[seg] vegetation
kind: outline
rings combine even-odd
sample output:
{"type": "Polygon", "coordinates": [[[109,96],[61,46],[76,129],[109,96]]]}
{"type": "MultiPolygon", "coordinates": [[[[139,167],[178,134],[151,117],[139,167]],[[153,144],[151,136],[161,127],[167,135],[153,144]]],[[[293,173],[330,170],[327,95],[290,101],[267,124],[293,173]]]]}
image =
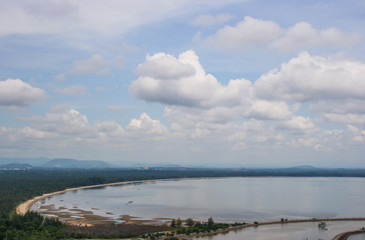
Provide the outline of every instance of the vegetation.
{"type": "MultiPolygon", "coordinates": [[[[185,225],[180,224],[182,225],[179,226],[175,225],[175,228],[171,227],[170,232],[171,233],[167,233],[159,232],[146,234],[141,237],[145,238],[150,239],[152,240],[158,238],[162,238],[165,240],[174,240],[179,238],[174,237],[174,236],[182,234],[189,235],[193,234],[206,233],[219,230],[222,229],[226,229],[233,225],[221,223],[214,223],[213,218],[210,217],[207,223],[194,222],[194,220],[190,218],[186,219],[185,224],[185,225]]],[[[172,222],[179,222],[179,218],[178,220],[173,219],[172,222]]],[[[242,225],[244,225],[244,223],[240,224],[238,223],[237,222],[235,226],[242,225]]]]}
{"type": "MultiPolygon", "coordinates": [[[[195,222],[194,220],[190,218],[186,219],[185,224],[184,226],[177,226],[172,230],[172,234],[169,234],[173,236],[176,234],[185,234],[189,235],[195,233],[203,233],[220,230],[221,229],[226,229],[230,227],[231,226],[237,226],[246,224],[244,223],[237,223],[230,225],[231,224],[219,223],[214,223],[214,221],[212,217],[210,217],[206,223],[195,222]]],[[[171,220],[174,221],[174,220],[175,219],[171,220]]]]}

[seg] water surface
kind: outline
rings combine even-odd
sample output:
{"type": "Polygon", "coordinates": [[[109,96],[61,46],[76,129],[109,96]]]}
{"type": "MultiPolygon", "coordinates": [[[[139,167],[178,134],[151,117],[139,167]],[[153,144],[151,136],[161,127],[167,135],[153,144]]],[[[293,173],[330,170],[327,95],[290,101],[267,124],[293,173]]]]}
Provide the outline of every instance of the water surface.
{"type": "Polygon", "coordinates": [[[128,215],[138,217],[142,219],[169,218],[191,218],[204,221],[211,217],[218,222],[246,222],[276,220],[283,218],[291,219],[296,218],[331,217],[365,217],[365,178],[319,178],[253,177],[251,178],[221,178],[193,179],[173,181],[157,181],[140,184],[131,184],[119,186],[111,186],[94,189],[85,189],[67,192],[63,194],[53,196],[38,202],[31,208],[38,211],[41,205],[53,205],[56,209],[61,208],[65,211],[75,208],[91,211],[95,214],[108,217],[117,220],[122,215],[128,215]]]}
{"type": "MultiPolygon", "coordinates": [[[[240,240],[244,239],[255,240],[274,240],[278,239],[283,240],[316,240],[320,239],[327,240],[332,240],[337,234],[348,231],[352,230],[359,229],[365,226],[365,221],[328,221],[327,224],[326,230],[318,228],[318,223],[314,222],[309,222],[297,223],[269,225],[258,226],[257,228],[249,228],[243,229],[236,231],[232,231],[225,234],[220,234],[212,236],[199,238],[201,240],[240,240]]],[[[348,239],[351,240],[362,240],[365,238],[358,238],[354,236],[348,239]]]]}

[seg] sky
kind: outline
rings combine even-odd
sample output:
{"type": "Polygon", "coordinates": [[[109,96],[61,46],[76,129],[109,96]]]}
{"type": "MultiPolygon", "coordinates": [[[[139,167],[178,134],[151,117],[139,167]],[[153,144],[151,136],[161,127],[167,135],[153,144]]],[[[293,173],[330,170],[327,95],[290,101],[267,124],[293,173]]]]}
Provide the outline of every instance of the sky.
{"type": "Polygon", "coordinates": [[[178,164],[186,166],[248,167],[286,167],[304,165],[323,167],[365,167],[365,2],[357,0],[276,0],[134,0],[71,0],[5,0],[0,2],[0,157],[13,158],[72,158],[82,160],[102,160],[121,165],[128,163],[153,164],[178,164]]]}

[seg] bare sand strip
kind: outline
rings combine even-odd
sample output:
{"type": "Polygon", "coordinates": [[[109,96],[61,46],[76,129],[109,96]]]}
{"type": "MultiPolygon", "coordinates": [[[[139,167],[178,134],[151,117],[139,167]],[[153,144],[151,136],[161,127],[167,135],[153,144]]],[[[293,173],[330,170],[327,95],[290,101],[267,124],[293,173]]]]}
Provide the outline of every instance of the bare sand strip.
{"type": "Polygon", "coordinates": [[[22,215],[24,215],[30,208],[35,202],[48,197],[67,192],[72,191],[83,189],[87,189],[103,187],[108,186],[114,186],[130,184],[141,183],[148,182],[161,181],[170,180],[168,181],[177,180],[182,180],[187,178],[180,178],[178,179],[162,179],[148,180],[128,181],[112,183],[103,184],[86,186],[71,188],[60,191],[44,194],[42,196],[38,196],[31,199],[19,205],[16,209],[16,213],[22,215]]]}

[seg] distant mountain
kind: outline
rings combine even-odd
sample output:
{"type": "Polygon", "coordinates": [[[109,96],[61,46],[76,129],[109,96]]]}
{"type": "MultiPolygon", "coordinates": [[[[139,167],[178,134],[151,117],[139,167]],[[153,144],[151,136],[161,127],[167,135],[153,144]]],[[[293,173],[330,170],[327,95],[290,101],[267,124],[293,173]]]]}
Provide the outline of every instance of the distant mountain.
{"type": "Polygon", "coordinates": [[[0,165],[16,163],[19,164],[24,164],[22,163],[28,164],[34,166],[40,166],[49,161],[51,159],[45,158],[0,158],[0,165]]]}
{"type": "Polygon", "coordinates": [[[305,171],[310,170],[314,170],[318,169],[318,168],[308,165],[302,165],[304,166],[301,166],[291,167],[287,169],[294,170],[301,170],[305,171]]]}
{"type": "Polygon", "coordinates": [[[33,167],[32,166],[28,164],[20,163],[10,163],[8,164],[0,165],[0,169],[16,170],[20,169],[21,170],[29,169],[33,167]]]}
{"type": "Polygon", "coordinates": [[[95,160],[85,160],[65,159],[55,159],[47,162],[42,165],[42,167],[47,168],[106,168],[111,167],[109,164],[103,161],[95,160]]]}

